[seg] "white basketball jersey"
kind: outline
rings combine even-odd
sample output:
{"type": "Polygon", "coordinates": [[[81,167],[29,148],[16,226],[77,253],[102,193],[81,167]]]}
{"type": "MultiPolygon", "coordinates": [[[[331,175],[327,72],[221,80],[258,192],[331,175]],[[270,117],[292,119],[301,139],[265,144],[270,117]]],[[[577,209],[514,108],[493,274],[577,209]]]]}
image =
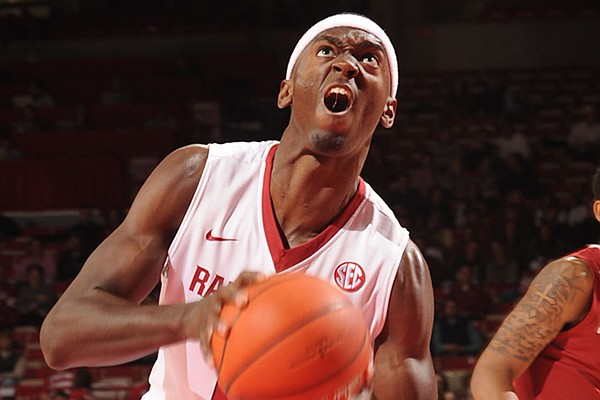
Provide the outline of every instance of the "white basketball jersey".
{"type": "MultiPolygon", "coordinates": [[[[169,249],[167,264],[163,273],[160,304],[171,304],[198,301],[220,287],[234,280],[244,270],[260,271],[268,275],[300,271],[329,281],[341,289],[362,312],[373,341],[381,331],[385,321],[391,289],[409,237],[407,230],[401,227],[391,211],[379,196],[361,179],[357,193],[337,219],[320,234],[305,244],[290,249],[286,248],[279,233],[269,194],[271,166],[278,143],[274,141],[267,142],[211,144],[204,172],[181,225],[169,249]]],[[[161,347],[150,377],[151,390],[144,396],[145,400],[163,399],[174,400],[190,399],[205,400],[224,397],[215,396],[216,386],[216,372],[204,363],[197,339],[161,347]]]]}

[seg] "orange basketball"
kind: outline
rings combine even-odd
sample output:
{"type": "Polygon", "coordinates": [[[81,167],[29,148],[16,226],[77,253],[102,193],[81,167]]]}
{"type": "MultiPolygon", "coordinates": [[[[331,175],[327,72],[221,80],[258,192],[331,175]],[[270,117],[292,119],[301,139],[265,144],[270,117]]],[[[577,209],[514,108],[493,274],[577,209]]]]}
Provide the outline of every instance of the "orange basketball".
{"type": "Polygon", "coordinates": [[[214,332],[211,343],[220,388],[229,400],[342,400],[359,392],[370,381],[373,354],[368,331],[361,313],[349,300],[343,292],[324,280],[303,274],[284,274],[275,276],[248,288],[249,302],[243,310],[230,305],[224,306],[220,316],[232,326],[226,338],[214,332]]]}

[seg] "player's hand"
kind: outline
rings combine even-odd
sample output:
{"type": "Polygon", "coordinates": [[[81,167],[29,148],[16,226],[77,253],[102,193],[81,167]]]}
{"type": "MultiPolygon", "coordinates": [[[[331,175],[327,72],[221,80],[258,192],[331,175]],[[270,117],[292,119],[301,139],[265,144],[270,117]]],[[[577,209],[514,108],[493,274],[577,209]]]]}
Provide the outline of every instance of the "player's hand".
{"type": "Polygon", "coordinates": [[[364,388],[361,392],[355,395],[351,396],[348,400],[370,400],[373,398],[372,395],[372,389],[370,388],[364,388]]]}
{"type": "Polygon", "coordinates": [[[212,366],[213,358],[210,343],[214,330],[218,331],[220,335],[226,335],[230,327],[225,322],[220,319],[220,313],[224,304],[229,303],[241,309],[245,307],[248,301],[246,287],[251,284],[266,280],[266,275],[255,272],[246,271],[241,273],[235,281],[217,290],[200,302],[194,303],[190,313],[186,316],[190,320],[183,323],[189,327],[186,333],[188,337],[198,338],[200,341],[200,346],[205,362],[212,366]]]}
{"type": "Polygon", "coordinates": [[[373,386],[374,366],[372,358],[371,361],[366,371],[364,371],[362,379],[359,384],[361,388],[348,388],[354,394],[350,394],[347,398],[347,400],[369,400],[373,399],[373,386]],[[360,391],[357,393],[355,392],[360,391]]]}

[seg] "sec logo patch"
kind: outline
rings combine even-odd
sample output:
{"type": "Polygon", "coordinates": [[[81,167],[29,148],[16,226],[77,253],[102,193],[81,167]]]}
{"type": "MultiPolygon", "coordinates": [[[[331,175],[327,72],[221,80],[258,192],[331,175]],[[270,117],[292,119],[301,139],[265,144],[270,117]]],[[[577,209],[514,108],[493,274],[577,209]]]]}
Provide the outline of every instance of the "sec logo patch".
{"type": "Polygon", "coordinates": [[[352,262],[344,262],[336,267],[334,274],[334,278],[336,283],[342,290],[350,292],[356,292],[364,285],[366,277],[364,270],[359,264],[352,262]]]}

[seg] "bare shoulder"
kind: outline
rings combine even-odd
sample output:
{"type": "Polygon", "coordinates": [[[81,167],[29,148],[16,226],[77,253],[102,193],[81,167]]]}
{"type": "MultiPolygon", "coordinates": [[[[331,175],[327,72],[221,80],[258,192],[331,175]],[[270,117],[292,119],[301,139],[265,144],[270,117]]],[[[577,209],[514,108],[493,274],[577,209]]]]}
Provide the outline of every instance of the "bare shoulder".
{"type": "Polygon", "coordinates": [[[157,227],[162,227],[170,231],[176,230],[180,223],[195,191],[205,166],[208,153],[208,146],[202,145],[189,145],[175,150],[165,157],[152,172],[136,196],[130,210],[126,222],[133,226],[146,223],[151,223],[157,227]]]}
{"type": "Polygon", "coordinates": [[[572,325],[581,321],[588,312],[593,288],[593,275],[585,262],[575,257],[565,257],[552,262],[545,266],[533,280],[524,296],[507,317],[490,343],[489,348],[494,351],[514,358],[524,363],[530,363],[537,355],[567,324],[572,325]]]}
{"type": "Polygon", "coordinates": [[[155,169],[151,176],[156,175],[164,178],[164,175],[168,175],[178,179],[199,177],[203,170],[208,154],[209,149],[207,145],[194,144],[181,147],[173,151],[164,158],[155,169]]]}
{"type": "Polygon", "coordinates": [[[558,296],[572,297],[582,293],[590,293],[593,286],[593,274],[586,262],[579,258],[569,256],[557,260],[550,263],[541,270],[539,274],[532,283],[531,288],[535,290],[539,290],[548,286],[556,287],[558,296]]]}
{"type": "Polygon", "coordinates": [[[542,269],[538,275],[532,282],[525,295],[526,304],[537,304],[548,309],[548,317],[553,318],[562,330],[564,324],[577,324],[587,313],[593,288],[594,279],[593,274],[588,265],[581,259],[573,257],[565,257],[550,263],[542,269]]]}
{"type": "Polygon", "coordinates": [[[400,267],[398,270],[398,279],[407,279],[408,277],[419,280],[429,280],[429,272],[427,263],[419,247],[411,240],[409,240],[400,263],[400,267]]]}
{"type": "Polygon", "coordinates": [[[394,284],[392,295],[400,300],[404,297],[421,296],[427,297],[430,293],[433,296],[431,279],[427,262],[418,246],[411,240],[409,240],[399,265],[394,284]]]}
{"type": "Polygon", "coordinates": [[[404,344],[406,349],[423,351],[427,348],[430,338],[433,321],[433,292],[431,279],[427,263],[421,251],[413,241],[410,239],[401,260],[392,290],[388,314],[395,316],[386,320],[386,326],[397,339],[404,344]],[[405,329],[408,323],[413,329],[405,329]]]}
{"type": "Polygon", "coordinates": [[[519,304],[519,309],[530,307],[538,307],[542,314],[535,314],[539,317],[545,317],[549,319],[537,321],[548,324],[557,325],[561,330],[564,324],[573,324],[579,322],[587,311],[587,307],[592,294],[594,278],[589,266],[581,259],[573,257],[565,257],[547,264],[532,281],[525,295],[519,304]]]}

